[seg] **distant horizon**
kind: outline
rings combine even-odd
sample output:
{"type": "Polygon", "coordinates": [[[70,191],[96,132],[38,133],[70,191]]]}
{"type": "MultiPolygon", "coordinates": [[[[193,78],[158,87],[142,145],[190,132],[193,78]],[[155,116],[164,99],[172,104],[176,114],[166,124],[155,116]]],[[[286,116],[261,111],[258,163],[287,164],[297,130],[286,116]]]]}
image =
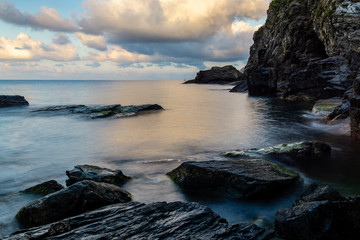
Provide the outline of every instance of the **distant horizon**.
{"type": "Polygon", "coordinates": [[[239,69],[245,66],[248,58],[253,34],[265,21],[269,0],[226,0],[219,2],[215,0],[184,1],[176,0],[74,0],[56,1],[52,0],[24,1],[20,0],[0,0],[0,27],[3,31],[0,35],[0,74],[2,79],[11,80],[43,79],[48,80],[98,80],[102,79],[111,80],[125,79],[144,80],[190,80],[198,71],[216,66],[232,65],[239,69]]]}

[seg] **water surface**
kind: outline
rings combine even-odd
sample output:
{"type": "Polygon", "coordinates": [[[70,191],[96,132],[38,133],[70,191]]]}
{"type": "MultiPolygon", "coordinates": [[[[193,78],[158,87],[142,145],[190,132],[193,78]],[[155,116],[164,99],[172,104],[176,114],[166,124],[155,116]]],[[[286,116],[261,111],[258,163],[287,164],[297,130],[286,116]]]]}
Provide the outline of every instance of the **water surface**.
{"type": "Polygon", "coordinates": [[[300,190],[295,190],[287,195],[269,200],[248,201],[248,200],[202,198],[187,196],[164,174],[180,165],[182,161],[195,160],[219,159],[218,152],[237,149],[270,146],[281,143],[305,140],[319,140],[328,142],[333,148],[332,160],[325,164],[315,164],[311,168],[303,169],[292,168],[301,173],[305,183],[317,182],[330,184],[346,194],[360,193],[360,180],[357,174],[360,170],[358,143],[348,137],[342,125],[324,126],[316,122],[316,116],[309,113],[311,106],[301,104],[285,103],[277,99],[261,98],[250,98],[245,94],[227,92],[229,86],[207,85],[183,85],[181,81],[0,81],[0,94],[13,95],[24,95],[30,103],[29,107],[0,108],[0,237],[18,229],[14,216],[19,209],[37,197],[18,193],[23,189],[48,180],[54,179],[64,184],[66,178],[65,171],[78,164],[90,164],[121,170],[126,174],[135,178],[123,187],[133,194],[134,200],[147,203],[158,201],[197,201],[211,207],[217,213],[232,223],[247,221],[262,217],[272,221],[276,209],[289,206],[300,190]],[[101,119],[93,120],[73,115],[63,115],[48,113],[32,113],[31,110],[49,105],[76,104],[96,105],[111,104],[131,105],[156,103],[161,105],[165,110],[159,112],[121,119],[101,119]]]}

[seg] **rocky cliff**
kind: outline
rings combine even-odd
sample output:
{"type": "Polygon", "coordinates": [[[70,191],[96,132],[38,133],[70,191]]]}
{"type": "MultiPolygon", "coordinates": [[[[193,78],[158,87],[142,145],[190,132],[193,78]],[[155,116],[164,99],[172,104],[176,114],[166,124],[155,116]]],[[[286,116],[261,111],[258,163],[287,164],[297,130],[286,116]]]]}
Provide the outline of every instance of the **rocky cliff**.
{"type": "Polygon", "coordinates": [[[249,95],[274,95],[280,92],[285,100],[313,100],[341,96],[348,90],[353,92],[350,97],[352,108],[351,114],[353,135],[360,136],[360,110],[358,102],[359,97],[356,91],[350,90],[355,80],[360,78],[360,0],[273,0],[270,5],[266,22],[254,35],[254,43],[250,50],[250,57],[245,68],[245,73],[248,84],[249,95]]]}

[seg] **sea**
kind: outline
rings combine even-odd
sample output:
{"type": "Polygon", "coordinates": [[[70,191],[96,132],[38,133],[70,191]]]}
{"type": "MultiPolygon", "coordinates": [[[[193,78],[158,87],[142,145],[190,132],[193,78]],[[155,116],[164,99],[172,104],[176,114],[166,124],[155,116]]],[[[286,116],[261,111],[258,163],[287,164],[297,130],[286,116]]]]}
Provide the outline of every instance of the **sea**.
{"type": "Polygon", "coordinates": [[[300,194],[301,189],[294,189],[286,194],[268,199],[247,200],[228,197],[203,197],[186,195],[165,173],[177,167],[183,162],[191,160],[219,160],[222,152],[239,149],[269,147],[277,144],[308,140],[324,141],[332,146],[332,156],[330,161],[311,164],[306,168],[289,165],[288,167],[300,173],[304,186],[313,183],[328,184],[344,194],[360,194],[360,143],[349,137],[348,122],[328,125],[319,123],[320,116],[311,112],[312,106],[308,104],[283,102],[277,98],[259,97],[250,97],[245,93],[229,93],[230,85],[203,85],[185,84],[181,81],[68,81],[1,80],[0,85],[0,95],[23,95],[29,102],[30,106],[0,108],[0,237],[7,235],[19,229],[15,216],[18,210],[39,196],[21,193],[22,190],[45,181],[53,179],[64,185],[66,178],[65,171],[79,164],[90,164],[113,169],[120,169],[127,175],[134,178],[122,187],[132,194],[135,201],[147,203],[162,201],[194,201],[206,205],[230,223],[255,222],[259,219],[270,227],[277,209],[290,207],[295,198],[300,194]],[[114,119],[90,119],[75,115],[31,112],[41,107],[71,104],[100,105],[119,104],[123,105],[160,104],[165,110],[133,117],[114,119]]]}

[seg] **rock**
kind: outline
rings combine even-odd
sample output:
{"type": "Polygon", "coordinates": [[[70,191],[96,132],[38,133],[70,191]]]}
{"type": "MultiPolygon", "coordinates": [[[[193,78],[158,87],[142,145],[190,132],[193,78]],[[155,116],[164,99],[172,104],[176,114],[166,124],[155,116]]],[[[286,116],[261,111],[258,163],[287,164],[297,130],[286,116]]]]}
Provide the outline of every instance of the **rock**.
{"type": "Polygon", "coordinates": [[[20,106],[23,105],[29,105],[28,101],[22,96],[16,95],[0,95],[0,107],[20,106]]]}
{"type": "Polygon", "coordinates": [[[338,192],[327,186],[310,186],[306,193],[296,200],[292,208],[281,209],[277,211],[274,226],[277,235],[286,240],[311,239],[322,240],[357,239],[360,233],[360,197],[342,198],[338,192]]]}
{"type": "Polygon", "coordinates": [[[228,194],[235,197],[253,197],[274,195],[275,192],[279,192],[299,181],[298,174],[277,164],[261,159],[239,159],[232,161],[220,161],[184,162],[179,167],[166,174],[176,183],[187,192],[192,193],[215,193],[228,194]]]}
{"type": "Polygon", "coordinates": [[[51,180],[34,186],[26,189],[23,191],[22,192],[26,193],[30,193],[44,196],[61,190],[64,189],[64,186],[63,186],[54,180],[51,180]]]}
{"type": "Polygon", "coordinates": [[[132,178],[129,177],[124,175],[121,170],[113,170],[105,168],[101,168],[97,166],[87,165],[77,165],[70,171],[66,171],[66,176],[67,174],[68,178],[70,179],[66,180],[66,185],[69,186],[77,182],[85,180],[90,180],[98,182],[103,182],[116,185],[119,186],[123,185],[123,184],[132,178]]]}
{"type": "Polygon", "coordinates": [[[360,140],[360,72],[354,82],[353,88],[353,92],[350,96],[349,98],[350,106],[350,116],[351,124],[350,122],[351,130],[351,135],[356,138],[360,140]]]}
{"type": "Polygon", "coordinates": [[[350,113],[350,104],[349,100],[346,100],[342,102],[342,104],[334,108],[333,111],[322,119],[322,122],[326,122],[327,123],[331,122],[335,120],[344,119],[348,118],[350,113]]]}
{"type": "Polygon", "coordinates": [[[131,195],[126,191],[114,185],[105,183],[98,183],[93,181],[85,180],[72,185],[68,188],[61,190],[34,201],[20,209],[16,216],[16,218],[23,227],[30,227],[37,226],[53,222],[91,210],[107,205],[118,203],[123,203],[131,201],[131,195]]]}
{"type": "Polygon", "coordinates": [[[302,142],[297,142],[285,144],[281,144],[271,147],[262,148],[258,149],[248,149],[232,151],[224,153],[224,156],[232,158],[245,157],[258,157],[273,156],[280,160],[283,158],[287,159],[287,157],[299,162],[303,161],[306,162],[316,160],[327,159],[331,154],[331,147],[327,144],[322,142],[312,141],[304,141],[302,142]]]}
{"type": "Polygon", "coordinates": [[[119,103],[115,105],[97,106],[73,105],[69,105],[53,106],[37,109],[32,112],[56,112],[78,114],[83,114],[92,119],[103,118],[120,118],[125,117],[134,116],[146,111],[163,110],[161,106],[157,104],[133,105],[125,106],[121,106],[119,103]]]}
{"type": "Polygon", "coordinates": [[[312,109],[312,112],[320,114],[328,114],[334,111],[335,108],[341,105],[342,105],[342,99],[337,97],[335,98],[325,99],[319,100],[315,103],[312,109]]]}
{"type": "Polygon", "coordinates": [[[229,225],[226,220],[221,218],[210,209],[202,205],[195,203],[188,203],[176,202],[170,203],[158,202],[145,205],[137,202],[128,202],[130,203],[119,204],[108,206],[73,217],[59,221],[55,223],[31,229],[20,231],[4,238],[8,240],[13,239],[104,239],[201,239],[205,240],[209,239],[213,240],[232,239],[257,240],[268,240],[275,239],[272,235],[265,232],[265,230],[253,224],[245,224],[229,225]]]}
{"type": "Polygon", "coordinates": [[[360,16],[360,3],[356,1],[332,0],[321,0],[317,1],[311,0],[273,0],[269,8],[265,25],[255,32],[253,37],[254,43],[250,49],[250,56],[245,69],[245,75],[247,79],[250,95],[263,95],[276,94],[277,88],[277,83],[288,82],[288,86],[283,97],[290,99],[312,99],[327,98],[341,95],[354,78],[354,73],[358,72],[360,67],[360,33],[358,29],[360,16]]]}
{"type": "Polygon", "coordinates": [[[227,84],[233,82],[239,81],[244,79],[243,76],[244,74],[240,72],[234,67],[230,65],[222,67],[213,67],[209,70],[203,70],[197,73],[196,79],[187,81],[186,80],[185,84],[193,83],[200,84],[227,84]]]}
{"type": "Polygon", "coordinates": [[[230,92],[247,92],[248,88],[247,82],[245,81],[241,81],[241,82],[231,89],[230,92]]]}
{"type": "Polygon", "coordinates": [[[347,89],[351,86],[352,82],[351,78],[353,73],[349,68],[347,60],[339,55],[334,57],[331,57],[321,60],[309,63],[307,67],[290,75],[287,88],[283,95],[285,99],[294,95],[297,96],[305,96],[312,99],[319,99],[330,98],[343,95],[347,89]]]}

